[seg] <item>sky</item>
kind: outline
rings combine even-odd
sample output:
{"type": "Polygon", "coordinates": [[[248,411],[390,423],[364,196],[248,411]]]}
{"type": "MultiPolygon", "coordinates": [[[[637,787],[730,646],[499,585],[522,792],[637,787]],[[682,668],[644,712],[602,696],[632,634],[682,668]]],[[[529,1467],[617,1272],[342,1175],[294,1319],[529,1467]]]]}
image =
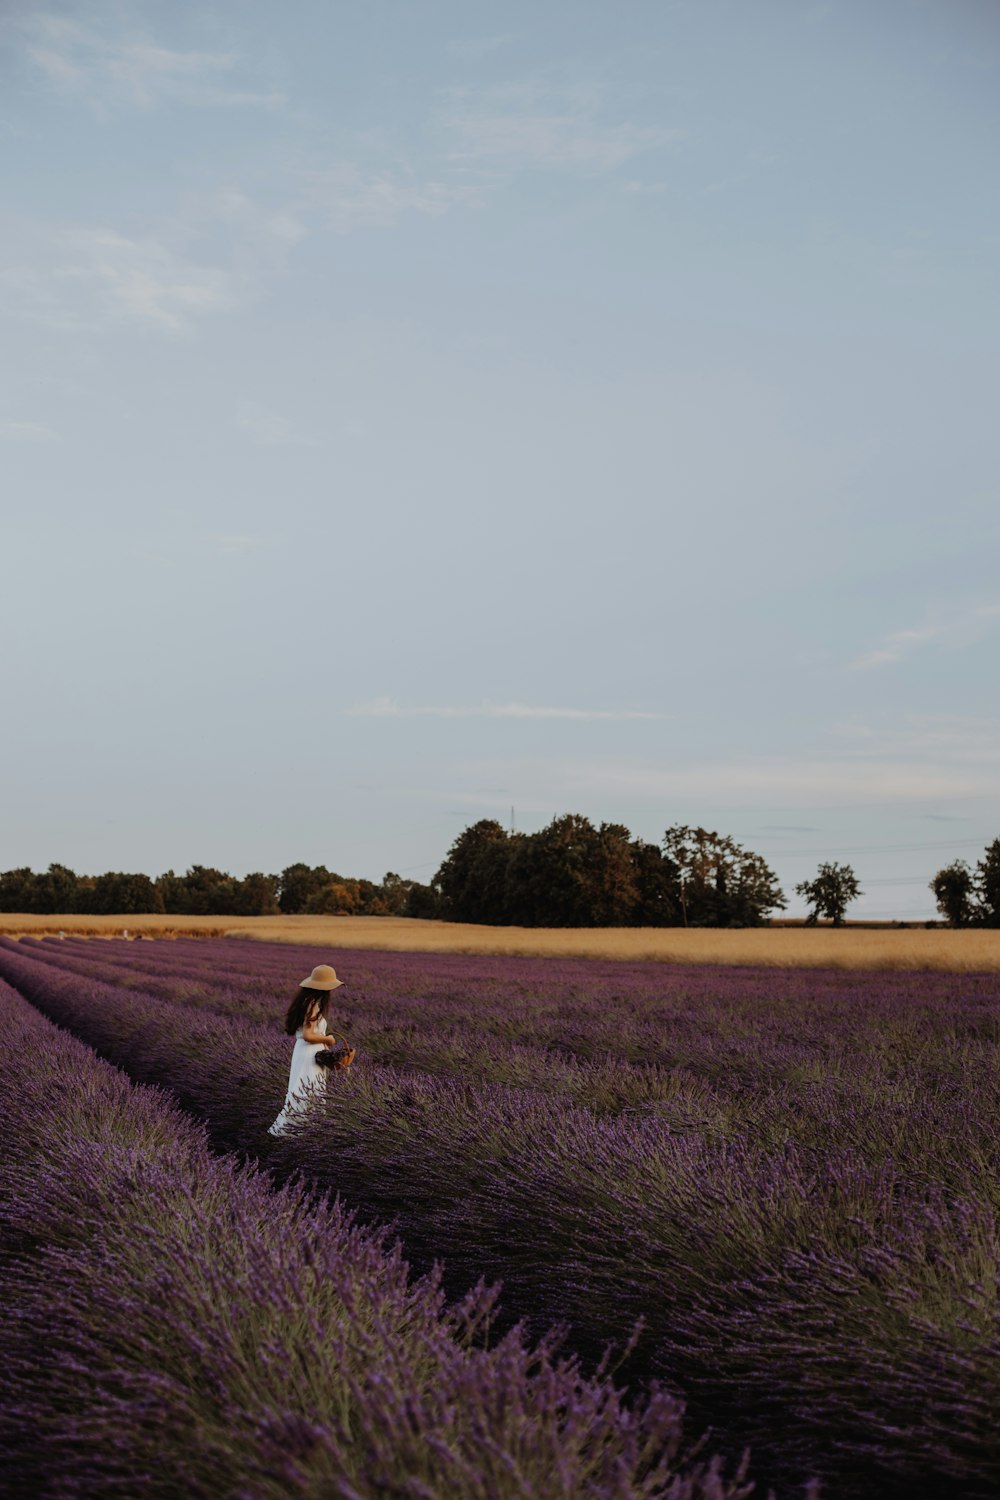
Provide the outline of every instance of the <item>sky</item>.
{"type": "Polygon", "coordinates": [[[0,867],[275,870],[299,860],[378,880],[387,869],[427,881],[462,828],[485,816],[531,832],[565,811],[620,823],[653,842],[673,823],[704,824],[766,855],[788,894],[826,858],[852,864],[865,891],[853,917],[932,918],[932,873],[1000,836],[1000,478],[997,407],[1000,342],[1000,9],[993,0],[489,0],[181,0],[35,4],[0,3],[0,579],[0,867]]]}

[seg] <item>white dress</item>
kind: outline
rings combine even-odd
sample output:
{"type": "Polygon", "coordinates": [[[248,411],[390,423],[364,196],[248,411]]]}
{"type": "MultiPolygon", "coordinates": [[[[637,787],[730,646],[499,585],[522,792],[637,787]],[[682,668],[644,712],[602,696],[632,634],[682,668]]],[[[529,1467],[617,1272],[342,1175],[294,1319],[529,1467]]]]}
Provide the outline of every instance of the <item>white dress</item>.
{"type": "MultiPolygon", "coordinates": [[[[288,1088],[284,1104],[281,1111],[269,1129],[269,1133],[276,1136],[284,1133],[292,1119],[301,1116],[310,1101],[326,1084],[326,1074],[316,1061],[317,1054],[325,1049],[323,1045],[305,1041],[301,1027],[295,1034],[296,1039],[292,1053],[288,1088]]],[[[327,1025],[325,1017],[320,1017],[310,1028],[326,1035],[327,1025]]]]}

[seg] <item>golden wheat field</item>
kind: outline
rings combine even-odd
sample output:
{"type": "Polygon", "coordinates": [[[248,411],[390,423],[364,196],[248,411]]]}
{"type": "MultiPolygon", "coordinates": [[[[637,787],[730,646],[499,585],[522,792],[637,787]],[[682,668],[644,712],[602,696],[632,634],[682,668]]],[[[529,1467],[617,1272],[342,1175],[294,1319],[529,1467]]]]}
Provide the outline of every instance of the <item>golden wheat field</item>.
{"type": "Polygon", "coordinates": [[[959,971],[1000,971],[1000,931],[842,927],[770,927],[742,930],[678,929],[674,928],[534,929],[484,926],[392,917],[272,916],[245,918],[146,915],[93,917],[0,914],[0,932],[11,936],[65,933],[103,938],[120,937],[123,929],[150,937],[231,936],[340,949],[376,949],[397,951],[597,958],[670,962],[771,965],[781,967],[833,967],[874,969],[929,969],[959,971]]]}

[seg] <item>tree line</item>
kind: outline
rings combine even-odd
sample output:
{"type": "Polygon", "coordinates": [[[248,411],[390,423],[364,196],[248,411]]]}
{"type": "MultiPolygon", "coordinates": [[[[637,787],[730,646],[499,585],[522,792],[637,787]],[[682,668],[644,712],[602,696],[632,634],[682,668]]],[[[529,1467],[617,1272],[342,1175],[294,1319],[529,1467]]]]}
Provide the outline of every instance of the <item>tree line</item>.
{"type": "Polygon", "coordinates": [[[565,814],[534,834],[508,832],[497,820],[481,820],[459,834],[432,883],[441,916],[454,921],[501,925],[571,927],[606,926],[750,926],[762,924],[770,912],[787,905],[776,877],[763,858],[720,833],[678,824],[667,830],[661,846],[633,837],[624,825],[603,822],[597,826],[580,814],[565,814]]]}
{"type": "Polygon", "coordinates": [[[22,867],[0,873],[0,912],[105,915],[155,914],[245,916],[279,914],[426,915],[414,890],[427,890],[389,871],[380,883],[360,878],[344,877],[323,867],[296,863],[277,874],[254,872],[241,879],[218,869],[194,864],[183,876],[169,870],[154,879],[143,873],[109,872],[96,876],[80,875],[60,864],[53,864],[42,874],[22,867]]]}
{"type": "MultiPolygon", "coordinates": [[[[624,825],[605,823],[595,826],[585,817],[571,813],[555,819],[535,835],[509,832],[494,820],[482,820],[461,832],[426,892],[438,915],[454,921],[527,926],[666,926],[731,927],[760,925],[787,904],[776,877],[762,856],[743,848],[730,836],[677,824],[667,830],[660,846],[632,837],[624,825]]],[[[930,883],[941,915],[951,926],[1000,927],[1000,838],[989,845],[974,871],[960,860],[938,872],[930,883]]],[[[864,894],[853,868],[846,863],[822,862],[814,878],[800,882],[794,890],[808,905],[807,925],[823,919],[840,927],[850,904],[864,894]]]]}
{"type": "MultiPolygon", "coordinates": [[[[0,912],[107,915],[154,914],[226,916],[309,914],[417,917],[497,925],[569,927],[638,926],[740,927],[760,925],[787,905],[776,876],[762,857],[719,832],[677,824],[667,830],[660,845],[633,837],[624,825],[604,822],[597,825],[581,814],[564,814],[534,834],[510,832],[495,820],[483,819],[460,832],[429,885],[389,872],[379,882],[341,875],[324,867],[295,862],[278,874],[254,872],[240,878],[211,867],[192,865],[183,876],[170,870],[159,876],[112,871],[97,876],[79,875],[59,863],[38,874],[24,867],[0,873],[0,912]]],[[[974,869],[961,859],[938,871],[929,884],[941,915],[952,927],[1000,927],[1000,837],[988,846],[974,869]]],[[[823,862],[815,878],[794,887],[809,905],[808,923],[823,919],[842,925],[848,905],[863,893],[850,865],[823,862]]]]}

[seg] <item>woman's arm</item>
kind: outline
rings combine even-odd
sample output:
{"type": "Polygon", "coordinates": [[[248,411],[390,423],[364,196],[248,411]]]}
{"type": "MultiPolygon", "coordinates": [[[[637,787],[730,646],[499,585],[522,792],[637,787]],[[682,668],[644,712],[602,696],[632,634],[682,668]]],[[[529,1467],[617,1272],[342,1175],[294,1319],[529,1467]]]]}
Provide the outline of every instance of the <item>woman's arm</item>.
{"type": "Polygon", "coordinates": [[[304,1040],[311,1044],[324,1044],[328,1046],[334,1046],[336,1043],[334,1037],[318,1030],[314,1024],[306,1024],[302,1030],[302,1035],[304,1040]]]}
{"type": "Polygon", "coordinates": [[[302,1035],[304,1040],[313,1045],[322,1044],[329,1046],[334,1046],[334,1038],[326,1033],[324,1018],[318,1010],[314,1009],[306,1016],[302,1029],[302,1035]],[[322,1021],[324,1025],[324,1030],[318,1029],[322,1021]]]}

